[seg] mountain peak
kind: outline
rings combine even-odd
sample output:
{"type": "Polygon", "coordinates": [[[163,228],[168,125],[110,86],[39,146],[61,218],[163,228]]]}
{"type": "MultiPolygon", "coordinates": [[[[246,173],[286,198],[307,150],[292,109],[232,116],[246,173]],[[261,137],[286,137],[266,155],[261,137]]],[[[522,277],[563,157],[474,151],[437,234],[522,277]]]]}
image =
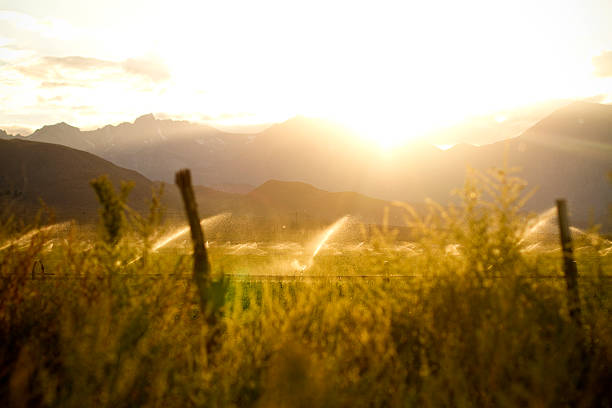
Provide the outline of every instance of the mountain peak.
{"type": "Polygon", "coordinates": [[[140,116],[134,122],[135,125],[143,124],[147,124],[154,123],[156,120],[155,116],[151,113],[140,116]]]}
{"type": "Polygon", "coordinates": [[[79,128],[73,126],[68,124],[68,123],[62,121],[53,125],[49,125],[43,126],[42,130],[43,129],[48,128],[53,128],[65,131],[66,130],[70,130],[74,131],[75,130],[79,130],[79,128]]]}
{"type": "Polygon", "coordinates": [[[46,134],[56,134],[75,133],[80,132],[80,129],[76,127],[70,125],[65,122],[61,122],[51,125],[46,125],[41,128],[36,130],[30,137],[37,135],[46,134]]]}

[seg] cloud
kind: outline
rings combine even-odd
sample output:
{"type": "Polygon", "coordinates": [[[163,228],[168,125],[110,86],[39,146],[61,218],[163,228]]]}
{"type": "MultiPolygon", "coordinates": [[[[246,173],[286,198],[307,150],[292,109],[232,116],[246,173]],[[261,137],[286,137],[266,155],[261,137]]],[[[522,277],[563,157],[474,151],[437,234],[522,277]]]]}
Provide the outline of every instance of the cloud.
{"type": "Polygon", "coordinates": [[[48,98],[45,98],[39,95],[37,98],[38,103],[48,103],[59,102],[63,101],[64,97],[59,95],[48,98]]]}
{"type": "Polygon", "coordinates": [[[52,65],[69,69],[81,70],[105,68],[114,67],[115,63],[108,61],[98,59],[79,56],[55,57],[48,56],[42,58],[46,64],[52,65]]]}
{"type": "Polygon", "coordinates": [[[73,82],[68,82],[48,81],[45,81],[41,82],[39,87],[42,88],[54,88],[73,87],[89,87],[89,85],[81,83],[73,82]]]}
{"type": "Polygon", "coordinates": [[[612,51],[605,51],[600,55],[592,58],[592,63],[595,69],[594,72],[595,76],[600,77],[612,77],[612,51]]]}
{"type": "Polygon", "coordinates": [[[45,56],[24,63],[13,65],[16,71],[28,78],[41,81],[40,88],[55,88],[72,86],[77,87],[87,87],[96,82],[107,81],[123,81],[127,76],[141,78],[151,82],[158,83],[170,79],[170,74],[166,66],[161,59],[153,57],[132,58],[121,62],[117,62],[81,56],[69,56],[65,57],[45,56]]]}
{"type": "Polygon", "coordinates": [[[86,105],[80,105],[78,106],[72,106],[71,109],[78,112],[79,114],[84,115],[94,115],[98,112],[94,106],[86,105]]]}
{"type": "Polygon", "coordinates": [[[107,79],[117,76],[118,67],[116,63],[99,59],[77,56],[60,57],[44,56],[27,62],[15,65],[15,70],[28,78],[43,81],[43,87],[58,87],[65,84],[69,84],[72,86],[85,86],[91,81],[95,81],[107,79]]]}
{"type": "Polygon", "coordinates": [[[122,64],[122,68],[127,72],[135,75],[139,75],[147,78],[154,82],[162,82],[167,80],[171,77],[167,67],[162,59],[152,56],[137,58],[132,58],[125,60],[122,64]]]}

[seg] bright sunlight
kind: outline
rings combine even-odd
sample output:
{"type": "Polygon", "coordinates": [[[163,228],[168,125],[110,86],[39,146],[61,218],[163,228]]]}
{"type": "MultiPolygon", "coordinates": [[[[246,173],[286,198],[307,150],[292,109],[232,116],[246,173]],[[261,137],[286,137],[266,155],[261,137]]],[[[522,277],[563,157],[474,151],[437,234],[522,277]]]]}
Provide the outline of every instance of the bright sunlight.
{"type": "Polygon", "coordinates": [[[611,84],[592,74],[591,58],[603,51],[611,34],[590,8],[550,1],[493,3],[483,1],[406,3],[389,1],[374,5],[369,3],[314,1],[299,3],[270,0],[259,2],[242,1],[204,2],[182,1],[144,1],[100,3],[84,11],[79,7],[65,7],[60,14],[50,16],[52,7],[28,1],[15,3],[15,10],[0,13],[5,28],[0,29],[2,69],[10,80],[0,84],[11,110],[31,113],[16,118],[4,113],[0,121],[31,128],[50,122],[65,121],[79,127],[94,127],[111,122],[129,121],[147,111],[232,129],[282,121],[298,114],[334,120],[351,127],[387,149],[470,117],[551,99],[584,97],[612,90],[611,84]],[[59,59],[70,55],[84,55],[81,62],[59,59]],[[22,38],[30,38],[26,47],[18,46],[22,38]],[[58,59],[45,56],[52,51],[58,59]],[[556,18],[548,18],[552,8],[556,18]]]}

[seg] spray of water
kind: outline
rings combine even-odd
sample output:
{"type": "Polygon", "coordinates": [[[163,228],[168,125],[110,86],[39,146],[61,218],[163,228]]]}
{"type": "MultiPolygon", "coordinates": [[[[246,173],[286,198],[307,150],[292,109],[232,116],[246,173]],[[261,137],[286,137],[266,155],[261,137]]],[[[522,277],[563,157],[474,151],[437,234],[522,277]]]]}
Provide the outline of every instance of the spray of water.
{"type": "Polygon", "coordinates": [[[65,222],[61,223],[58,223],[36,229],[30,231],[15,239],[11,240],[7,243],[0,247],[0,251],[4,250],[12,246],[21,246],[27,244],[27,242],[35,236],[40,233],[49,232],[66,228],[70,225],[70,222],[65,222]]]}
{"type": "MultiPolygon", "coordinates": [[[[166,235],[162,237],[153,244],[151,250],[155,252],[189,232],[190,228],[189,225],[166,235]]],[[[202,219],[200,223],[201,226],[206,229],[211,227],[226,219],[229,215],[229,213],[223,213],[214,216],[202,219]]],[[[142,259],[140,255],[129,262],[128,265],[130,265],[140,259],[142,259]]]]}
{"type": "Polygon", "coordinates": [[[301,263],[296,259],[294,259],[291,263],[291,268],[296,271],[303,272],[307,269],[308,265],[305,265],[301,263]]]}
{"type": "Polygon", "coordinates": [[[540,247],[540,242],[535,242],[537,243],[531,244],[527,246],[522,250],[525,252],[530,252],[535,250],[540,247]]]}
{"type": "MultiPolygon", "coordinates": [[[[524,234],[524,239],[528,237],[541,231],[554,220],[557,215],[556,211],[556,207],[552,207],[541,214],[536,218],[532,226],[527,229],[524,234]]],[[[570,231],[578,236],[588,236],[588,233],[576,227],[571,226],[570,231]]],[[[556,228],[553,233],[557,233],[556,228]]]]}
{"type": "Polygon", "coordinates": [[[587,236],[590,235],[586,232],[576,227],[570,227],[570,231],[578,236],[587,236]]]}
{"type": "MultiPolygon", "coordinates": [[[[557,237],[556,242],[558,241],[558,227],[556,223],[556,215],[557,217],[556,207],[552,207],[539,215],[525,231],[521,240],[520,241],[521,243],[537,234],[543,233],[549,235],[553,235],[557,237]]],[[[592,238],[594,242],[599,241],[602,248],[598,251],[601,256],[605,256],[611,252],[612,252],[612,241],[596,235],[592,237],[590,232],[571,226],[570,230],[574,238],[592,238]]],[[[522,250],[527,251],[532,251],[537,249],[541,249],[543,241],[539,240],[535,242],[530,239],[531,243],[522,250]]],[[[557,247],[554,251],[558,251],[557,247]]],[[[582,249],[582,247],[576,249],[582,249]]]]}
{"type": "Polygon", "coordinates": [[[539,215],[534,221],[532,226],[528,227],[524,233],[523,238],[521,241],[530,236],[538,232],[543,229],[545,225],[552,221],[556,215],[556,207],[551,207],[539,215]]]}
{"type": "Polygon", "coordinates": [[[343,216],[326,229],[319,240],[314,250],[307,263],[308,264],[303,264],[296,260],[292,261],[292,268],[298,271],[302,272],[309,268],[313,265],[314,259],[323,247],[328,240],[347,222],[349,216],[343,216]]]}
{"type": "Polygon", "coordinates": [[[315,249],[311,257],[311,260],[315,258],[323,246],[335,232],[339,229],[345,224],[348,219],[348,216],[344,216],[338,220],[326,230],[318,244],[315,249]]]}
{"type": "MultiPolygon", "coordinates": [[[[160,238],[152,247],[152,251],[155,252],[161,248],[162,248],[171,242],[184,235],[191,229],[187,226],[165,236],[160,238]]],[[[204,228],[209,228],[222,221],[230,215],[227,213],[223,213],[211,217],[205,218],[201,220],[200,225],[204,228]]]]}
{"type": "Polygon", "coordinates": [[[189,231],[189,226],[182,228],[175,232],[163,237],[155,243],[152,247],[152,251],[155,252],[159,249],[183,235],[188,231],[189,231]]]}

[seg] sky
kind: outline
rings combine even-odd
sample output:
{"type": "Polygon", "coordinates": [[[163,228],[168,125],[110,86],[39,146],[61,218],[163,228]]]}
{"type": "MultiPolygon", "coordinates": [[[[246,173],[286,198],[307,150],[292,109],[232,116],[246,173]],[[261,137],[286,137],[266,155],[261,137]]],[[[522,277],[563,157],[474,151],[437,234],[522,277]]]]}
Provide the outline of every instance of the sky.
{"type": "Polygon", "coordinates": [[[262,1],[52,0],[0,0],[0,128],[9,130],[32,129],[63,121],[85,129],[128,121],[148,112],[164,117],[204,122],[222,127],[236,127],[281,121],[297,114],[332,119],[359,129],[375,139],[385,135],[387,142],[405,140],[468,118],[562,98],[579,99],[597,96],[602,103],[612,102],[612,4],[609,0],[399,1],[266,0],[262,1]]]}

